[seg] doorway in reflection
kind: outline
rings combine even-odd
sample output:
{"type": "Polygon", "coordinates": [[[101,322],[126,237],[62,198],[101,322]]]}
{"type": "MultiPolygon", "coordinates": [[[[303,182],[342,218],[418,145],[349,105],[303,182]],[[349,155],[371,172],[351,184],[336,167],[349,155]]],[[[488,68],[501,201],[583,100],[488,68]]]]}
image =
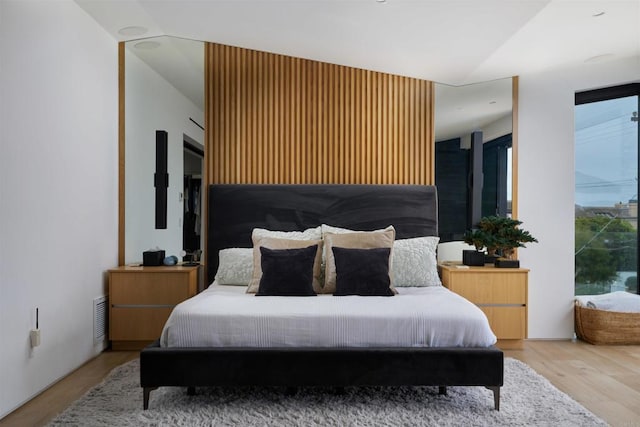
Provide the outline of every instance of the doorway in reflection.
{"type": "Polygon", "coordinates": [[[185,253],[182,261],[193,262],[199,262],[203,246],[203,221],[202,217],[203,213],[202,204],[203,200],[202,189],[202,184],[204,151],[195,144],[189,141],[189,138],[185,135],[183,159],[183,169],[184,173],[183,180],[183,205],[184,209],[183,218],[183,249],[185,253]]]}

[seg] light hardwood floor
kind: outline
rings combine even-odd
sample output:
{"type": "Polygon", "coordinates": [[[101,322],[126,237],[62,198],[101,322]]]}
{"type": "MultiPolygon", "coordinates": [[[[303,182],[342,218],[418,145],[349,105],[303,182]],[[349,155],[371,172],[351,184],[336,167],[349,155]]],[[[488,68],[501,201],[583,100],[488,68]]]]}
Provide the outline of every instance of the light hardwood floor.
{"type": "MultiPolygon", "coordinates": [[[[578,341],[539,341],[531,340],[525,342],[522,350],[505,350],[505,356],[519,359],[547,378],[558,388],[568,394],[611,425],[625,427],[640,426],[640,346],[594,346],[578,341]]],[[[82,395],[90,388],[100,382],[112,368],[137,357],[138,352],[118,352],[106,351],[45,391],[0,421],[0,426],[40,426],[45,424],[54,416],[82,395]]]]}
{"type": "Polygon", "coordinates": [[[640,346],[595,346],[579,341],[532,341],[525,341],[523,350],[505,350],[505,356],[516,358],[526,363],[560,389],[611,425],[623,427],[640,426],[640,346]]]}
{"type": "Polygon", "coordinates": [[[129,361],[139,356],[139,352],[129,351],[105,351],[76,370],[19,408],[0,420],[0,426],[11,426],[20,427],[41,426],[46,424],[57,414],[61,412],[68,406],[83,395],[91,388],[100,383],[113,368],[129,361]]]}

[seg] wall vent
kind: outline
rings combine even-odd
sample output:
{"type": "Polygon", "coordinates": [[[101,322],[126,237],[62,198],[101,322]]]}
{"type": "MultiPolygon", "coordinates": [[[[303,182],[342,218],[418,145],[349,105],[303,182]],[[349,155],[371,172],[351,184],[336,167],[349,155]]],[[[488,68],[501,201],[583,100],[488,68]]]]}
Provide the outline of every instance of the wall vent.
{"type": "Polygon", "coordinates": [[[106,295],[93,300],[94,322],[94,344],[104,340],[106,338],[107,330],[107,299],[106,295]]]}

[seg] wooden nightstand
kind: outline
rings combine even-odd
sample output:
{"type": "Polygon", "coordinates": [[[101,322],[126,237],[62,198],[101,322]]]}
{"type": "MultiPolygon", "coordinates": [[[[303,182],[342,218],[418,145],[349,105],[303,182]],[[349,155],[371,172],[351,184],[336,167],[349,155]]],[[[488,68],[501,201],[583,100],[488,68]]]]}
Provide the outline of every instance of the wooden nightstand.
{"type": "Polygon", "coordinates": [[[109,338],[112,342],[112,350],[136,350],[142,348],[159,337],[166,321],[175,305],[196,294],[198,286],[198,267],[173,266],[145,267],[123,266],[109,270],[109,338]]]}
{"type": "Polygon", "coordinates": [[[521,348],[523,340],[527,338],[527,327],[528,269],[518,268],[496,268],[492,266],[460,268],[454,265],[439,265],[438,269],[444,286],[464,297],[478,306],[487,316],[491,327],[498,339],[498,346],[502,348],[521,348]]]}

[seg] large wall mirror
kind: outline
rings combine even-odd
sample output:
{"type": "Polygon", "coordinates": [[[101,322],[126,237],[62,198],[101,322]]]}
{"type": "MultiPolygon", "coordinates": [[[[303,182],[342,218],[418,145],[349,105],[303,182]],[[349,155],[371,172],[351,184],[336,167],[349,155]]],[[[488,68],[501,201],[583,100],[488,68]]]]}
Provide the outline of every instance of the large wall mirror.
{"type": "Polygon", "coordinates": [[[461,240],[464,231],[475,225],[470,218],[471,203],[470,196],[473,181],[472,170],[471,135],[475,132],[481,132],[482,140],[480,152],[482,156],[481,171],[482,178],[474,181],[482,183],[481,200],[476,201],[479,216],[511,216],[513,212],[513,145],[514,141],[513,100],[514,84],[511,78],[455,87],[435,83],[435,173],[439,196],[439,233],[442,241],[461,240]]]}
{"type": "Polygon", "coordinates": [[[162,36],[126,42],[120,52],[120,59],[124,66],[121,70],[121,97],[124,90],[124,136],[121,128],[121,159],[125,163],[120,172],[124,187],[124,210],[120,210],[120,221],[125,224],[121,231],[120,262],[126,264],[141,263],[143,251],[154,248],[164,249],[167,255],[181,256],[182,251],[192,253],[203,248],[204,222],[202,218],[202,194],[204,145],[204,42],[162,36]],[[156,170],[156,130],[167,131],[167,159],[168,185],[166,195],[166,228],[156,228],[155,216],[156,204],[154,177],[156,170]]]}
{"type": "MultiPolygon", "coordinates": [[[[121,198],[120,221],[124,226],[120,232],[120,264],[140,263],[143,251],[157,247],[165,250],[167,255],[180,255],[183,250],[188,252],[204,248],[202,198],[201,184],[204,180],[204,42],[164,36],[126,42],[121,47],[121,96],[124,101],[121,135],[121,186],[125,191],[121,198]],[[164,129],[168,136],[168,150],[167,229],[155,229],[155,132],[164,129]]],[[[469,144],[471,132],[479,130],[483,132],[485,162],[482,215],[512,214],[513,162],[511,158],[513,135],[513,79],[502,79],[494,81],[458,87],[435,83],[436,184],[439,188],[440,202],[440,232],[442,241],[458,240],[469,226],[467,219],[469,144]]]]}

